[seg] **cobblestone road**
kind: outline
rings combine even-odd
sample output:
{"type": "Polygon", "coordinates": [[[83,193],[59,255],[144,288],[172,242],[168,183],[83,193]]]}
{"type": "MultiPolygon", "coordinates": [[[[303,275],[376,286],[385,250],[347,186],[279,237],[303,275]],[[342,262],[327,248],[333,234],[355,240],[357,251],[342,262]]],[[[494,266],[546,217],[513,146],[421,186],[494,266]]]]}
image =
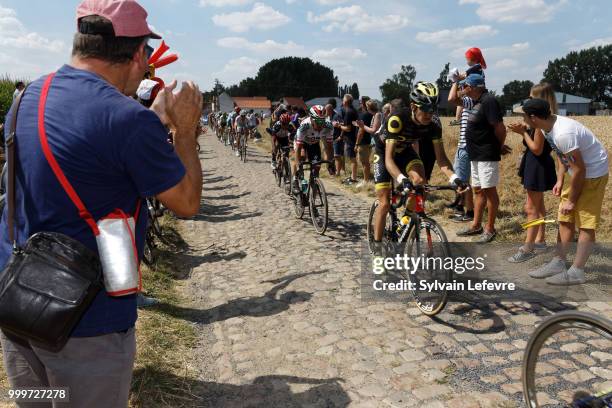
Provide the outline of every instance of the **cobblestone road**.
{"type": "MultiPolygon", "coordinates": [[[[363,198],[346,193],[326,182],[329,198],[331,223],[326,236],[317,236],[308,220],[295,220],[289,199],[274,185],[266,153],[251,147],[249,161],[245,166],[211,135],[203,138],[204,197],[201,215],[192,220],[181,222],[181,232],[191,249],[184,261],[192,271],[185,285],[186,294],[192,301],[190,314],[202,333],[201,347],[193,353],[205,385],[198,406],[223,407],[505,407],[521,406],[520,365],[526,341],[539,321],[562,306],[556,304],[548,307],[520,304],[475,305],[453,304],[435,320],[422,316],[414,306],[397,303],[367,303],[360,300],[359,270],[361,252],[359,241],[363,239],[369,203],[363,198]]],[[[553,364],[548,372],[553,379],[562,375],[561,370],[577,380],[587,378],[598,386],[612,379],[610,371],[591,372],[575,360],[571,365],[553,364]]],[[[601,302],[576,306],[612,317],[612,305],[601,302]]],[[[610,349],[597,351],[592,358],[610,362],[610,349]]]]}

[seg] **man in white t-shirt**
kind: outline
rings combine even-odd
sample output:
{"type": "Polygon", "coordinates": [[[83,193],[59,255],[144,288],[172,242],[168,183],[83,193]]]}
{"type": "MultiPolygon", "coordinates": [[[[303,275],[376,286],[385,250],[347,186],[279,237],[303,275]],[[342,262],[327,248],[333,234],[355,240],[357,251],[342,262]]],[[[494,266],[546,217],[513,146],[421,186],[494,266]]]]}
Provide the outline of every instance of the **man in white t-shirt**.
{"type": "Polygon", "coordinates": [[[554,194],[561,197],[558,216],[559,226],[558,244],[556,256],[546,265],[529,273],[532,278],[546,278],[547,283],[554,285],[566,285],[581,284],[585,282],[584,268],[595,240],[595,233],[601,218],[601,210],[608,178],[608,153],[604,146],[588,128],[573,119],[551,114],[549,102],[541,99],[528,99],[517,111],[523,113],[525,123],[532,128],[542,129],[545,133],[545,138],[556,152],[559,159],[569,175],[558,181],[553,190],[554,194]],[[573,241],[576,226],[579,230],[578,245],[574,262],[570,268],[566,269],[565,261],[569,246],[573,241]]]}

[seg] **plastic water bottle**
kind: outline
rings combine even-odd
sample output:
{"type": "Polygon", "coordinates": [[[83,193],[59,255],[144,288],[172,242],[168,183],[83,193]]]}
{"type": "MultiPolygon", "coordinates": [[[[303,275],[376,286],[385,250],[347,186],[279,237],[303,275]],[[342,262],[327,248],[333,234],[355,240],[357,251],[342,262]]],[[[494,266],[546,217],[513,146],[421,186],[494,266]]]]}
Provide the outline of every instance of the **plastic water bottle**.
{"type": "Polygon", "coordinates": [[[301,185],[302,191],[305,195],[307,193],[308,189],[308,181],[304,178],[302,178],[301,185]]]}

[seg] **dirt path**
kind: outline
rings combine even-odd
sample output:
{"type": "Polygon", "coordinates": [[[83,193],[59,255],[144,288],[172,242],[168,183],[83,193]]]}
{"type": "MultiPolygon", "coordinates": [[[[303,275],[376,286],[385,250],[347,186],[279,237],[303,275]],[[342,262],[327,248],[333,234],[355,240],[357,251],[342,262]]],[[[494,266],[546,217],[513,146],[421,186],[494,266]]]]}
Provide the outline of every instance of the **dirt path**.
{"type": "MultiPolygon", "coordinates": [[[[182,288],[192,303],[184,306],[202,334],[201,346],[192,356],[201,371],[197,406],[216,407],[461,407],[520,406],[520,362],[527,338],[539,320],[551,312],[543,307],[508,304],[472,306],[453,304],[435,320],[422,316],[416,307],[400,303],[364,302],[360,294],[360,261],[364,255],[361,247],[370,200],[344,192],[327,181],[331,223],[325,237],[317,235],[307,218],[301,221],[294,218],[290,201],[274,184],[267,155],[251,147],[248,163],[244,164],[212,136],[203,136],[202,160],[204,173],[204,196],[201,216],[180,223],[181,233],[191,249],[184,257],[184,264],[192,271],[182,288]]],[[[612,316],[612,306],[604,302],[587,305],[599,312],[612,316]]]]}

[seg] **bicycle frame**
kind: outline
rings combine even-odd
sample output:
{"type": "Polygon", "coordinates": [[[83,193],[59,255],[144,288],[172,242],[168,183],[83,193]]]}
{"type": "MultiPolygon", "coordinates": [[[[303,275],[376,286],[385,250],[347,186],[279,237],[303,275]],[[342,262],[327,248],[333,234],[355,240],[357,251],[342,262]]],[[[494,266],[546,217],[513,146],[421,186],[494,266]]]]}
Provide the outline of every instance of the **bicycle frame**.
{"type": "Polygon", "coordinates": [[[309,176],[308,188],[305,194],[307,198],[310,191],[311,187],[319,176],[320,164],[326,164],[331,165],[333,162],[324,160],[322,161],[310,161],[300,162],[297,171],[298,176],[302,176],[305,169],[304,166],[309,166],[307,169],[311,170],[309,176]]]}

